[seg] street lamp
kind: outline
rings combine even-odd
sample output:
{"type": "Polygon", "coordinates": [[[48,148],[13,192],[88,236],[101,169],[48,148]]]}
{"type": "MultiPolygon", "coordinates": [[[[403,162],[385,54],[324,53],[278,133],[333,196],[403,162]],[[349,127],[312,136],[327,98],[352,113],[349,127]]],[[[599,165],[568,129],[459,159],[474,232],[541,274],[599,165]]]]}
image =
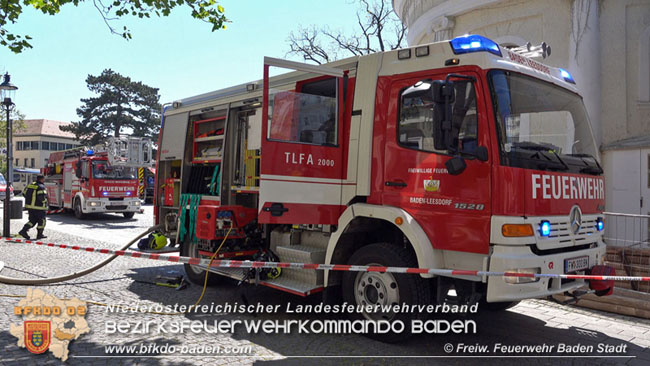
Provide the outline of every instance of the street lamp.
{"type": "Polygon", "coordinates": [[[6,128],[6,137],[7,141],[6,148],[6,159],[7,172],[4,204],[3,217],[3,237],[11,237],[10,230],[10,187],[12,186],[13,178],[13,168],[12,164],[13,160],[12,137],[12,123],[10,117],[10,113],[15,105],[12,100],[18,87],[10,83],[10,75],[5,72],[4,80],[0,86],[0,99],[2,99],[2,106],[5,108],[7,121],[6,128]]]}

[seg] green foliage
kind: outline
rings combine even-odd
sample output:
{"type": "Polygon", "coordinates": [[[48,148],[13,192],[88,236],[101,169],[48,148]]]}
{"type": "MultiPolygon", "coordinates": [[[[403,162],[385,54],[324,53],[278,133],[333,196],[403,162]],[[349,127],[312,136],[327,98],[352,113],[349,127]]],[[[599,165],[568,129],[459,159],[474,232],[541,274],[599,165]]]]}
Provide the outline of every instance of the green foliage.
{"type": "MultiPolygon", "coordinates": [[[[224,14],[224,8],[214,0],[117,0],[111,1],[92,0],[93,4],[112,33],[117,34],[128,40],[132,38],[132,34],[126,26],[118,32],[112,25],[116,19],[130,16],[140,18],[148,18],[152,15],[160,16],[168,16],[172,10],[180,6],[188,6],[191,10],[191,17],[212,24],[212,31],[226,28],[225,23],[229,21],[224,14]]],[[[30,43],[31,37],[27,35],[19,35],[12,32],[8,29],[8,25],[17,23],[24,7],[31,7],[38,10],[47,15],[54,15],[59,13],[62,6],[70,4],[77,6],[82,3],[91,1],[75,0],[0,0],[0,46],[5,46],[15,53],[19,53],[28,48],[32,48],[30,43]]]]}
{"type": "Polygon", "coordinates": [[[105,69],[100,76],[89,75],[86,80],[88,89],[99,96],[81,99],[83,105],[77,109],[77,115],[83,119],[78,122],[74,122],[69,126],[61,126],[62,130],[74,133],[77,139],[86,145],[91,146],[101,143],[110,135],[119,137],[123,129],[127,129],[132,136],[150,137],[155,141],[157,137],[160,118],[160,109],[158,89],[146,85],[141,82],[136,82],[109,69],[105,69]]]}

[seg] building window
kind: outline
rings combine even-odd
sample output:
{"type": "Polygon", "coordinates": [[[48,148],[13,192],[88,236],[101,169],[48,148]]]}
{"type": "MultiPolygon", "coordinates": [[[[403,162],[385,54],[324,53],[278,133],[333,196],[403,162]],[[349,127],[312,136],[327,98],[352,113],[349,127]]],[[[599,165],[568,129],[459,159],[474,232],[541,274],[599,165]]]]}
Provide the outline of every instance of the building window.
{"type": "Polygon", "coordinates": [[[16,144],[16,150],[18,151],[22,150],[22,141],[18,141],[16,144]]]}
{"type": "Polygon", "coordinates": [[[24,158],[24,167],[27,167],[28,165],[28,159],[26,158],[24,158]]]}
{"type": "Polygon", "coordinates": [[[31,163],[30,167],[33,168],[35,167],[35,158],[31,158],[31,163]]]}
{"type": "Polygon", "coordinates": [[[49,150],[49,142],[45,141],[42,141],[41,146],[43,151],[44,150],[49,150]]]}
{"type": "Polygon", "coordinates": [[[17,157],[15,160],[15,165],[18,166],[19,164],[19,160],[17,157]]]}
{"type": "Polygon", "coordinates": [[[63,143],[58,143],[58,150],[65,150],[65,144],[63,143]]]}
{"type": "Polygon", "coordinates": [[[73,145],[71,144],[66,144],[66,151],[68,149],[72,149],[73,147],[73,145]]]}
{"type": "Polygon", "coordinates": [[[31,141],[31,150],[39,150],[39,141],[31,141]]]}

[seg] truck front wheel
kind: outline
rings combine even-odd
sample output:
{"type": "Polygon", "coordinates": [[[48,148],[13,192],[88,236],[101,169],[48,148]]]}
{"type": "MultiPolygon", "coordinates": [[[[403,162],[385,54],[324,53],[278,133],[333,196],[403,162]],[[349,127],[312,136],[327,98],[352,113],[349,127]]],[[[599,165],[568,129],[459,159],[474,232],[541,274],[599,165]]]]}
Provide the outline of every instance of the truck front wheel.
{"type": "Polygon", "coordinates": [[[135,214],[135,212],[123,212],[123,216],[128,219],[133,218],[135,214]]]}
{"type": "MultiPolygon", "coordinates": [[[[360,306],[400,306],[401,310],[402,304],[413,305],[422,305],[430,303],[431,295],[427,281],[417,274],[406,274],[374,272],[344,272],[342,283],[343,298],[346,302],[360,306]]],[[[387,243],[378,243],[365,246],[356,251],[350,258],[347,264],[367,266],[417,267],[417,261],[411,251],[403,247],[387,243]]],[[[424,314],[418,311],[406,311],[353,312],[349,315],[354,320],[386,321],[390,324],[399,323],[404,325],[403,331],[383,333],[368,333],[369,337],[385,342],[395,342],[407,339],[411,334],[412,320],[424,320],[424,314]]]]}
{"type": "MultiPolygon", "coordinates": [[[[203,286],[205,282],[206,271],[199,267],[194,265],[184,264],[184,268],[188,279],[193,283],[198,285],[203,286]]],[[[196,258],[200,257],[198,251],[198,244],[186,239],[181,245],[181,256],[191,257],[196,258]]],[[[207,285],[212,286],[219,284],[224,277],[213,273],[209,273],[207,281],[207,285]]]]}
{"type": "Polygon", "coordinates": [[[75,201],[73,209],[74,211],[74,216],[78,219],[82,220],[86,218],[86,216],[83,212],[82,210],[81,203],[80,199],[76,198],[75,201]]]}

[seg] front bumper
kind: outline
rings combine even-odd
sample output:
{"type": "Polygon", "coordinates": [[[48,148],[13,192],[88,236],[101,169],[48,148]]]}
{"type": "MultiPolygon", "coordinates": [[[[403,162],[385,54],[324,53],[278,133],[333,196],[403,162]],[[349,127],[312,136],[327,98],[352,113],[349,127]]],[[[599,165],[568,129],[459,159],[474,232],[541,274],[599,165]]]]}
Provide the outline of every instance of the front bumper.
{"type": "Polygon", "coordinates": [[[99,199],[90,199],[86,200],[83,208],[85,213],[117,212],[139,212],[141,207],[141,202],[139,198],[129,198],[122,200],[110,200],[107,198],[103,198],[99,199]]]}
{"type": "MultiPolygon", "coordinates": [[[[518,269],[538,268],[541,274],[564,274],[564,260],[582,256],[589,256],[589,268],[603,263],[606,251],[606,247],[602,240],[594,242],[593,248],[543,255],[534,254],[529,245],[493,245],[490,260],[489,270],[496,272],[512,271],[518,269]]],[[[488,278],[487,297],[487,302],[498,302],[513,301],[531,298],[540,298],[567,291],[571,292],[588,284],[584,280],[562,280],[558,278],[541,278],[536,282],[514,284],[506,282],[506,277],[493,276],[488,278]]],[[[576,272],[580,275],[585,272],[576,272]]]]}

